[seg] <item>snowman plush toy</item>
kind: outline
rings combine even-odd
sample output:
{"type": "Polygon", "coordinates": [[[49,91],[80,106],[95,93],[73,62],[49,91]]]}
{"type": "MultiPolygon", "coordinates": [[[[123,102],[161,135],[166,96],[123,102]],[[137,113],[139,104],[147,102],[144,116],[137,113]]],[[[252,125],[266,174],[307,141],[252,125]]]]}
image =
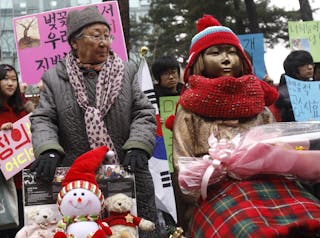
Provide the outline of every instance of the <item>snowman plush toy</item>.
{"type": "Polygon", "coordinates": [[[62,183],[62,188],[57,198],[57,204],[62,217],[62,218],[58,224],[59,231],[55,233],[54,238],[105,238],[112,233],[107,223],[101,221],[100,216],[104,207],[104,197],[96,181],[96,172],[105,157],[113,156],[114,153],[105,146],[101,146],[83,154],[76,159],[68,171],[62,183]]]}

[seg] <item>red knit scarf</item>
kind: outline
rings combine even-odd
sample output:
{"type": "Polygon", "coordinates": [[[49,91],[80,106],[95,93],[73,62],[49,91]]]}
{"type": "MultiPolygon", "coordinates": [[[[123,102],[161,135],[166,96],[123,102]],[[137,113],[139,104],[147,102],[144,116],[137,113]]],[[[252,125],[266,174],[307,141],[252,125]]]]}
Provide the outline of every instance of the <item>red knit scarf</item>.
{"type": "Polygon", "coordinates": [[[268,106],[275,102],[278,96],[277,90],[267,84],[253,75],[247,75],[237,78],[229,76],[224,76],[212,79],[197,75],[191,75],[188,80],[189,86],[180,97],[179,104],[184,108],[198,115],[212,118],[231,119],[248,118],[256,115],[263,111],[265,106],[268,106]]]}

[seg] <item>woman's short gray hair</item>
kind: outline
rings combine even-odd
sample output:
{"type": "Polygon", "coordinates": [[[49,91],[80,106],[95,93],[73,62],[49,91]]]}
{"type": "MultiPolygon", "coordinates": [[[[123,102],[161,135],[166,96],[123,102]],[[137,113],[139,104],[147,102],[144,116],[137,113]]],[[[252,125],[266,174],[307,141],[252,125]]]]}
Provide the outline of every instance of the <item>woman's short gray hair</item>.
{"type": "Polygon", "coordinates": [[[77,56],[77,53],[75,49],[73,48],[72,43],[79,39],[83,37],[85,28],[84,27],[81,31],[76,34],[72,35],[70,39],[70,45],[72,52],[74,56],[77,56]]]}

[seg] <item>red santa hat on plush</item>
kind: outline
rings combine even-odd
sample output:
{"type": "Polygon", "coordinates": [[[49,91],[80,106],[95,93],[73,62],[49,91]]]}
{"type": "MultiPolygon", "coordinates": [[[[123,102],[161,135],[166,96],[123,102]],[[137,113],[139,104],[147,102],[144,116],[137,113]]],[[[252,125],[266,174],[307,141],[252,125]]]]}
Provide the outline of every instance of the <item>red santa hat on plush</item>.
{"type": "Polygon", "coordinates": [[[63,198],[65,194],[74,189],[81,188],[86,189],[92,192],[97,195],[97,196],[101,202],[102,206],[104,205],[104,197],[101,191],[98,186],[96,179],[96,172],[99,167],[106,156],[111,158],[114,154],[114,152],[109,150],[108,146],[102,146],[95,149],[89,151],[83,154],[76,159],[68,171],[62,183],[62,188],[59,193],[57,199],[57,203],[59,207],[63,198]]]}

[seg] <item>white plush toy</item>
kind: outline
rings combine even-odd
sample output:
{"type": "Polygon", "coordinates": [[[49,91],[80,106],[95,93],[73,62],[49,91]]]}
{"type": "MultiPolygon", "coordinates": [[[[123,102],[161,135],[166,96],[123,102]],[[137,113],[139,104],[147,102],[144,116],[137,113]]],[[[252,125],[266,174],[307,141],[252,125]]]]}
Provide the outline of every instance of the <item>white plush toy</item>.
{"type": "Polygon", "coordinates": [[[18,238],[52,238],[55,233],[57,225],[57,218],[55,214],[52,209],[48,208],[44,208],[37,207],[33,208],[32,208],[26,212],[26,218],[27,216],[29,222],[23,228],[19,230],[15,237],[18,238]]]}
{"type": "Polygon", "coordinates": [[[138,233],[137,232],[137,227],[144,231],[153,231],[155,228],[155,224],[148,220],[135,216],[131,214],[131,210],[133,205],[133,199],[130,197],[122,193],[119,193],[114,195],[107,198],[106,201],[106,207],[109,214],[107,218],[103,219],[103,221],[107,222],[112,230],[112,234],[111,238],[136,238],[138,233]]]}
{"type": "Polygon", "coordinates": [[[57,202],[60,212],[63,217],[58,226],[61,230],[54,235],[54,238],[105,238],[112,233],[108,225],[99,219],[104,207],[104,197],[96,181],[96,171],[99,167],[105,157],[106,153],[113,154],[105,145],[85,153],[76,159],[68,171],[62,183],[62,189],[58,195],[57,202]]]}

